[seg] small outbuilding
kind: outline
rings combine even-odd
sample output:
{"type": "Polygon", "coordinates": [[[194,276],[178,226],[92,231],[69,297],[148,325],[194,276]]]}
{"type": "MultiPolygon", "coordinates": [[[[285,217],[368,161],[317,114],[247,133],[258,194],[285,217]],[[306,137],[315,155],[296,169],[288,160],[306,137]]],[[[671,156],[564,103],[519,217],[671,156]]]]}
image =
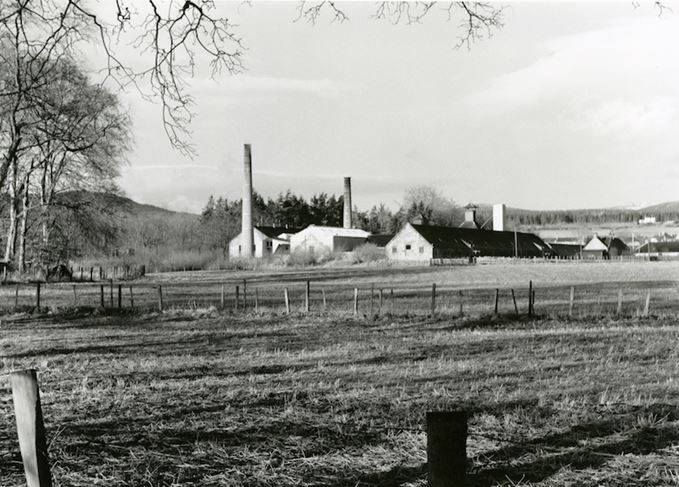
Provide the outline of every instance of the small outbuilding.
{"type": "Polygon", "coordinates": [[[313,252],[344,252],[351,251],[357,247],[366,243],[370,234],[364,230],[348,228],[310,225],[303,230],[291,236],[290,243],[291,251],[306,250],[313,252]]]}
{"type": "MultiPolygon", "coordinates": [[[[253,231],[254,257],[261,258],[277,254],[289,253],[290,249],[290,239],[293,234],[300,230],[284,227],[260,226],[254,226],[253,231]]],[[[241,232],[229,242],[229,257],[237,257],[243,255],[241,240],[241,232]]]]}
{"type": "Polygon", "coordinates": [[[604,237],[604,238],[594,235],[586,244],[582,249],[581,255],[583,259],[608,259],[630,254],[628,246],[620,239],[616,237],[604,237]]]}

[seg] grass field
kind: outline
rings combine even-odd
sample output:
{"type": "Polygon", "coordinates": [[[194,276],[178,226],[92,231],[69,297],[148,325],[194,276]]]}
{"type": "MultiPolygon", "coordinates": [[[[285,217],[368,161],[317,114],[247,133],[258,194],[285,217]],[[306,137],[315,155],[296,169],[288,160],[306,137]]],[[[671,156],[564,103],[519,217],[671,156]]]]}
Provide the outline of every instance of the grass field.
{"type": "MultiPolygon", "coordinates": [[[[19,312],[13,312],[14,287],[0,289],[0,304],[6,313],[0,320],[0,373],[31,367],[38,369],[54,476],[58,486],[237,486],[426,486],[424,418],[426,411],[463,408],[471,413],[468,445],[470,486],[516,485],[679,485],[679,446],[677,282],[679,263],[511,263],[443,268],[380,268],[316,269],[273,274],[200,272],[152,275],[134,283],[137,312],[99,309],[99,285],[79,285],[74,308],[71,284],[49,285],[42,290],[43,308],[51,313],[35,314],[30,287],[21,288],[19,312]],[[249,311],[216,311],[222,283],[229,289],[247,278],[249,311]],[[527,280],[537,285],[536,318],[525,317],[527,280]],[[394,290],[379,313],[377,296],[369,314],[369,288],[394,290]],[[312,281],[312,314],[301,313],[305,280],[312,281]],[[167,304],[165,314],[150,312],[162,283],[167,304]],[[651,318],[637,316],[648,291],[652,292],[651,318]],[[352,317],[351,302],[354,286],[361,290],[359,317],[352,317]],[[291,290],[292,315],[283,315],[282,288],[291,290]],[[569,286],[577,286],[574,317],[567,317],[569,286]],[[432,282],[438,285],[437,316],[429,316],[432,282]],[[508,290],[515,288],[522,317],[516,318],[508,290]],[[500,315],[492,316],[495,288],[501,289],[500,315]],[[260,311],[252,311],[252,293],[259,291],[260,311]],[[618,291],[624,290],[622,314],[616,313],[618,291]],[[326,291],[328,309],[321,309],[321,289],[326,291]]],[[[7,376],[0,379],[0,485],[18,486],[24,483],[7,376]]]]}
{"type": "MultiPolygon", "coordinates": [[[[468,444],[470,485],[675,485],[679,480],[679,434],[677,326],[674,318],[581,320],[408,319],[355,320],[346,318],[225,316],[200,311],[154,315],[15,317],[2,321],[0,345],[3,369],[38,367],[55,481],[59,486],[122,485],[243,485],[426,486],[424,415],[429,410],[464,408],[472,413],[468,444]]],[[[0,381],[0,485],[21,485],[23,481],[7,381],[0,381]]]]}
{"type": "MultiPolygon", "coordinates": [[[[342,268],[313,268],[300,270],[227,272],[223,271],[202,271],[152,274],[138,281],[103,283],[105,307],[116,308],[118,299],[118,284],[121,284],[121,304],[125,309],[131,306],[130,285],[135,308],[158,309],[158,285],[162,286],[164,307],[179,308],[221,306],[221,287],[225,289],[225,308],[235,308],[235,288],[238,284],[241,300],[243,296],[243,280],[247,280],[248,304],[252,309],[256,291],[259,311],[281,314],[284,310],[284,288],[288,288],[293,312],[301,310],[304,302],[305,281],[311,280],[311,310],[348,315],[353,313],[354,288],[359,288],[359,314],[370,314],[370,293],[373,289],[373,315],[379,311],[379,290],[383,291],[383,311],[398,314],[428,314],[431,310],[431,286],[435,283],[437,287],[437,311],[451,315],[458,313],[461,302],[464,313],[479,315],[493,310],[496,288],[500,291],[499,310],[504,313],[514,313],[510,292],[514,288],[520,313],[526,310],[528,281],[532,281],[536,289],[536,309],[543,313],[560,314],[568,312],[570,287],[575,286],[575,313],[579,315],[607,314],[617,309],[618,292],[622,292],[623,314],[635,314],[643,307],[647,292],[651,292],[651,308],[653,312],[679,311],[679,261],[663,262],[550,262],[510,261],[494,264],[464,265],[449,267],[409,267],[361,266],[342,268]],[[326,294],[326,307],[322,306],[322,292],[326,294]]],[[[44,284],[41,289],[41,306],[52,310],[73,307],[99,308],[101,304],[100,283],[44,284]]],[[[30,310],[36,304],[35,285],[15,286],[0,286],[0,311],[14,311],[16,302],[19,309],[30,310]]]]}

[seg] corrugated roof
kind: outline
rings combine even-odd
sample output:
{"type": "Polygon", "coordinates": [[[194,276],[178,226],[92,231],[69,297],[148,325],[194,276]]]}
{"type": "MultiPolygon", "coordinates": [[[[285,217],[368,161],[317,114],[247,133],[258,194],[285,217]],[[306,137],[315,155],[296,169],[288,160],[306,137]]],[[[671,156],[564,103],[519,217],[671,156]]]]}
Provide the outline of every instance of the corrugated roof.
{"type": "Polygon", "coordinates": [[[473,252],[481,256],[512,257],[516,255],[523,257],[541,257],[552,252],[551,249],[536,235],[528,233],[464,228],[427,225],[411,225],[416,231],[437,249],[451,256],[468,256],[473,252]],[[515,249],[515,237],[517,244],[518,253],[515,249]]]}

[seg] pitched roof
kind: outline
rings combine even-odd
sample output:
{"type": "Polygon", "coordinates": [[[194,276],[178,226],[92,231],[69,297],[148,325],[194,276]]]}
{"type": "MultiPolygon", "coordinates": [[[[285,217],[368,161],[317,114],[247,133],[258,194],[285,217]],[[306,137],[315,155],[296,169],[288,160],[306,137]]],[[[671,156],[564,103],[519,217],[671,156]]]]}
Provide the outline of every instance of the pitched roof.
{"type": "Polygon", "coordinates": [[[592,237],[583,248],[583,251],[609,251],[611,247],[615,247],[620,251],[624,251],[628,250],[628,247],[620,238],[608,236],[609,237],[600,237],[596,236],[592,237]]]}
{"type": "Polygon", "coordinates": [[[596,235],[591,238],[583,248],[583,251],[608,251],[608,246],[596,235]]]}
{"type": "Polygon", "coordinates": [[[619,238],[615,237],[607,237],[603,239],[602,240],[610,250],[611,247],[616,247],[618,250],[623,251],[628,250],[628,246],[619,238]]]}
{"type": "Polygon", "coordinates": [[[410,225],[436,248],[443,250],[448,254],[454,255],[467,256],[473,253],[483,256],[512,257],[516,255],[523,257],[541,257],[552,252],[550,247],[534,234],[508,231],[497,231],[478,229],[424,225],[410,225]],[[515,250],[515,238],[517,245],[515,250]]]}
{"type": "Polygon", "coordinates": [[[393,238],[395,234],[371,234],[368,238],[368,243],[372,243],[379,247],[386,247],[389,241],[393,238]]]}
{"type": "Polygon", "coordinates": [[[265,226],[255,226],[256,229],[265,235],[269,238],[276,238],[280,235],[285,233],[289,234],[293,234],[298,232],[302,229],[296,228],[281,227],[265,226]]]}
{"type": "Polygon", "coordinates": [[[458,228],[478,229],[479,225],[474,221],[469,220],[465,220],[460,224],[458,228]]]}
{"type": "Polygon", "coordinates": [[[581,249],[581,245],[577,244],[567,243],[551,242],[547,244],[553,249],[557,256],[562,257],[573,257],[579,255],[581,249]]]}

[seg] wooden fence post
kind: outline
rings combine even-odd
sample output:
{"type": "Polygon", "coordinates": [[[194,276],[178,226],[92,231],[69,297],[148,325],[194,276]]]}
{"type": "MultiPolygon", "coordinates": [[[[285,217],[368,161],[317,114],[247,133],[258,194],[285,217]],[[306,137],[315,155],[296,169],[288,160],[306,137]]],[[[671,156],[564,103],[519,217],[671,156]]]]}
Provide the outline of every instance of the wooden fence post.
{"type": "Polygon", "coordinates": [[[89,279],[92,283],[93,279],[93,271],[94,273],[93,269],[94,269],[92,265],[90,268],[90,277],[89,279]]]}
{"type": "Polygon", "coordinates": [[[158,288],[158,306],[159,312],[163,313],[164,308],[163,304],[162,285],[159,285],[158,288]]]}
{"type": "Polygon", "coordinates": [[[19,290],[20,286],[18,282],[16,285],[15,294],[15,300],[14,305],[15,309],[18,308],[19,290]]]}
{"type": "Polygon", "coordinates": [[[499,300],[499,289],[496,288],[495,292],[494,309],[494,314],[496,315],[498,314],[499,300]]]}
{"type": "Polygon", "coordinates": [[[77,305],[77,293],[76,286],[77,285],[73,284],[73,306],[76,307],[77,305]]]}
{"type": "Polygon", "coordinates": [[[103,283],[101,286],[100,284],[100,303],[102,308],[105,308],[104,288],[104,287],[103,283]]]}
{"type": "Polygon", "coordinates": [[[532,305],[533,287],[532,280],[529,281],[528,300],[528,316],[532,316],[532,305]]]}
{"type": "Polygon", "coordinates": [[[130,307],[133,308],[134,308],[134,299],[133,290],[133,286],[130,285],[129,287],[130,301],[130,307]]]}
{"type": "Polygon", "coordinates": [[[571,286],[570,290],[569,307],[569,311],[568,313],[569,317],[572,317],[573,313],[574,303],[574,286],[571,286]]]}
{"type": "Polygon", "coordinates": [[[221,310],[225,309],[225,285],[223,284],[221,285],[220,302],[220,308],[221,310]]]}
{"type": "Polygon", "coordinates": [[[459,315],[462,316],[463,316],[463,303],[462,298],[463,300],[463,295],[462,290],[459,290],[458,294],[459,296],[459,315]]]}
{"type": "Polygon", "coordinates": [[[393,313],[394,307],[394,291],[392,287],[390,290],[390,301],[389,299],[390,305],[390,313],[393,313]]]}
{"type": "Polygon", "coordinates": [[[644,317],[648,317],[649,313],[650,302],[651,294],[649,290],[646,297],[646,299],[643,314],[644,317]]]}
{"type": "Polygon", "coordinates": [[[237,310],[239,309],[239,303],[240,299],[239,294],[240,290],[238,285],[236,285],[235,288],[235,302],[234,309],[237,310]]]}
{"type": "Polygon", "coordinates": [[[427,412],[426,418],[427,438],[427,453],[428,487],[442,487],[463,486],[466,482],[466,470],[467,458],[466,454],[467,426],[467,412],[427,412]]]}
{"type": "Polygon", "coordinates": [[[514,289],[511,289],[511,293],[514,307],[516,316],[519,317],[519,312],[517,303],[515,295],[514,289]]]}
{"type": "Polygon", "coordinates": [[[374,313],[374,284],[371,284],[370,293],[370,304],[369,311],[370,309],[369,316],[372,317],[374,313]]]}
{"type": "Polygon", "coordinates": [[[622,288],[620,288],[618,294],[618,299],[616,311],[616,315],[620,315],[622,310],[622,288]]]}
{"type": "Polygon", "coordinates": [[[309,314],[310,308],[310,281],[308,280],[306,281],[305,294],[305,312],[309,314]]]}
{"type": "Polygon", "coordinates": [[[353,311],[353,315],[356,316],[358,315],[358,288],[354,288],[354,292],[353,311]]]}
{"type": "Polygon", "coordinates": [[[110,279],[110,307],[113,308],[114,306],[113,287],[113,279],[110,279]]]}
{"type": "Polygon", "coordinates": [[[383,289],[380,289],[379,292],[379,303],[378,312],[381,316],[382,313],[383,301],[383,289]]]}
{"type": "Polygon", "coordinates": [[[247,288],[246,279],[243,279],[243,310],[246,310],[247,308],[247,288]]]}
{"type": "Polygon", "coordinates": [[[322,293],[323,307],[324,311],[327,310],[327,306],[326,293],[325,288],[322,288],[322,293]]]}
{"type": "Polygon", "coordinates": [[[436,284],[434,283],[432,284],[431,297],[431,312],[432,318],[435,314],[436,310],[436,284]]]}
{"type": "Polygon", "coordinates": [[[286,311],[286,314],[290,315],[290,307],[289,292],[287,287],[285,288],[284,289],[284,299],[286,311]]]}
{"type": "Polygon", "coordinates": [[[40,302],[41,288],[41,284],[42,283],[38,282],[36,284],[36,307],[38,310],[39,312],[41,303],[40,302]]]}
{"type": "Polygon", "coordinates": [[[23,370],[11,373],[10,377],[19,444],[27,483],[27,487],[51,487],[52,483],[49,466],[48,452],[36,372],[35,370],[23,370]]]}
{"type": "Polygon", "coordinates": [[[118,309],[121,309],[122,307],[122,285],[120,284],[118,284],[118,309]]]}

